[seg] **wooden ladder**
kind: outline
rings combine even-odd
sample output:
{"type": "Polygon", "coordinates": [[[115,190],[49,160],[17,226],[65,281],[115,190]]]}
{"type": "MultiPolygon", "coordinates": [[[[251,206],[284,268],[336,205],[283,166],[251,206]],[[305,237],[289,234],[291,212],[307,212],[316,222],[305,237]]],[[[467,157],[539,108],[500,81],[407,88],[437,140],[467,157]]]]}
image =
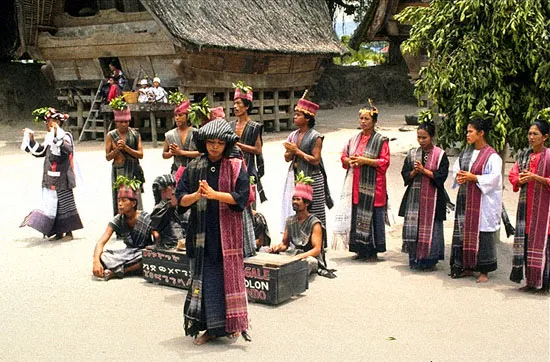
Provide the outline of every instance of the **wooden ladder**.
{"type": "Polygon", "coordinates": [[[99,117],[100,107],[102,103],[101,91],[104,84],[104,80],[101,80],[95,95],[91,103],[90,109],[82,130],[79,137],[79,143],[85,138],[85,133],[101,133],[104,137],[107,130],[105,126],[105,120],[99,117]]]}

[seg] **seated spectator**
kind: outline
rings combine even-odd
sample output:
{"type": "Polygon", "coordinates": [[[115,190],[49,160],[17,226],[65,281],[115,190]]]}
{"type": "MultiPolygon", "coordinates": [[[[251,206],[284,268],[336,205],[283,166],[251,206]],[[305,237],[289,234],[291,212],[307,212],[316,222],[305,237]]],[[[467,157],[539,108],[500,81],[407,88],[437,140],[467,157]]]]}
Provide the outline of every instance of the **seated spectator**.
{"type": "Polygon", "coordinates": [[[308,270],[310,275],[316,272],[320,275],[331,278],[336,277],[333,270],[327,269],[324,255],[323,244],[326,239],[326,232],[319,218],[310,212],[313,196],[313,190],[309,178],[300,180],[299,174],[292,200],[292,207],[296,214],[287,218],[282,243],[279,244],[269,249],[270,253],[286,252],[287,254],[294,255],[296,259],[308,261],[308,270]]]}
{"type": "Polygon", "coordinates": [[[256,251],[260,251],[260,247],[270,247],[271,239],[267,222],[263,214],[256,211],[257,210],[252,210],[252,216],[255,239],[256,251]]]}
{"type": "Polygon", "coordinates": [[[185,245],[184,236],[179,213],[177,211],[177,200],[174,195],[176,183],[174,176],[170,174],[166,174],[158,177],[154,180],[152,185],[155,202],[155,206],[151,215],[151,220],[153,232],[157,242],[157,246],[163,248],[172,248],[178,245],[185,245]]]}
{"type": "Polygon", "coordinates": [[[167,93],[164,89],[164,88],[160,86],[160,78],[156,77],[153,80],[153,86],[151,89],[154,95],[154,102],[162,103],[166,103],[168,102],[167,97],[167,93]]]}
{"type": "Polygon", "coordinates": [[[138,102],[141,103],[145,103],[152,102],[154,99],[154,95],[151,90],[146,79],[142,79],[140,82],[140,89],[138,89],[138,102]]]}
{"type": "Polygon", "coordinates": [[[125,275],[135,273],[139,274],[142,270],[141,260],[142,256],[141,249],[152,244],[151,218],[147,212],[137,210],[137,202],[139,185],[135,186],[135,180],[130,181],[126,177],[122,184],[118,189],[117,199],[118,199],[118,213],[108,225],[104,233],[95,246],[93,260],[93,275],[97,277],[102,278],[106,281],[114,277],[121,278],[125,275]],[[108,249],[104,250],[105,245],[109,240],[114,231],[124,240],[125,248],[113,250],[108,249]]]}

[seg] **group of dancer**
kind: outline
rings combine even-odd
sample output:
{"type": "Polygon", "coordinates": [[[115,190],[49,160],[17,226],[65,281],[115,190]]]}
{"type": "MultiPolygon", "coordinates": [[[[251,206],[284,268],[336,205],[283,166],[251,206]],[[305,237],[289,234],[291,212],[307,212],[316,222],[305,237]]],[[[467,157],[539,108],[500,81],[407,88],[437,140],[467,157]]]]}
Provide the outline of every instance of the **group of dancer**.
{"type": "MultiPolygon", "coordinates": [[[[140,250],[161,240],[166,248],[183,242],[191,264],[191,284],[184,307],[185,333],[194,337],[197,345],[221,336],[236,337],[240,335],[249,340],[247,303],[243,268],[244,258],[255,253],[257,236],[254,232],[256,191],[262,201],[267,200],[260,180],[263,175],[262,126],[250,119],[253,97],[251,88],[243,85],[235,89],[234,104],[236,121],[226,122],[222,109],[213,109],[211,121],[196,130],[187,120],[190,104],[188,100],[176,107],[174,113],[176,128],[166,133],[162,157],[173,160],[171,172],[154,179],[155,208],[151,214],[141,210],[141,194],[145,177],[138,160],[144,156],[138,131],[129,127],[129,118],[115,119],[116,128],[106,136],[106,160],[112,161],[113,203],[114,218],[96,245],[93,266],[94,275],[107,279],[141,271],[140,250]],[[126,249],[111,252],[103,248],[114,232],[125,241],[126,249]],[[186,226],[182,227],[182,215],[188,215],[186,226]]],[[[496,243],[499,237],[502,202],[502,160],[487,142],[491,122],[474,118],[468,124],[466,136],[467,147],[461,152],[452,169],[454,186],[458,187],[451,255],[451,274],[453,278],[467,277],[477,273],[477,282],[488,282],[488,273],[497,269],[496,243]]],[[[341,237],[355,255],[354,259],[376,260],[378,253],[386,251],[385,224],[388,220],[386,173],[390,163],[389,140],[376,131],[379,109],[370,103],[358,112],[360,132],[347,141],[340,160],[346,173],[335,222],[335,240],[341,237]]],[[[322,157],[323,136],[314,129],[318,105],[303,98],[297,102],[293,120],[296,127],[284,143],[284,160],[290,163],[283,193],[282,223],[286,244],[267,248],[271,253],[286,250],[294,234],[306,257],[312,257],[322,265],[327,244],[325,206],[333,207],[322,157]],[[311,179],[311,187],[295,183],[297,179],[311,179]],[[307,224],[309,234],[302,229],[307,224]]],[[[403,229],[403,248],[409,255],[409,264],[412,269],[433,270],[445,251],[443,224],[450,201],[444,186],[449,172],[449,159],[443,150],[434,144],[435,125],[423,122],[417,129],[418,146],[408,152],[401,172],[406,189],[399,212],[405,219],[403,229]]],[[[548,291],[550,277],[549,230],[550,206],[550,151],[544,146],[549,136],[549,125],[538,119],[529,128],[529,149],[521,152],[509,176],[515,192],[520,191],[511,280],[521,282],[525,273],[527,284],[522,290],[548,291]]],[[[23,223],[55,238],[71,238],[73,230],[82,228],[72,193],[75,186],[74,147],[72,136],[61,128],[67,116],[52,109],[44,117],[48,133],[42,146],[34,140],[32,130],[25,130],[22,149],[36,156],[44,156],[43,207],[32,212],[23,223]]]]}

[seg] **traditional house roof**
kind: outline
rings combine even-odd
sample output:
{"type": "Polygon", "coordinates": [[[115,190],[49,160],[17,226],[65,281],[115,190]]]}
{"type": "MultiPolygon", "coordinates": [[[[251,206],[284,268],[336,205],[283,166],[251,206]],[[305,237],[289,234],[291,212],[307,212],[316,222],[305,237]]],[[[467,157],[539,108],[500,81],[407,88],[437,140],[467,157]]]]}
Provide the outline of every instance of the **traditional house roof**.
{"type": "Polygon", "coordinates": [[[277,52],[291,54],[343,54],[347,51],[340,44],[334,31],[325,0],[272,0],[256,1],[231,0],[223,1],[201,0],[141,0],[142,4],[158,23],[163,26],[176,45],[185,48],[214,48],[244,50],[264,52],[277,52]]]}

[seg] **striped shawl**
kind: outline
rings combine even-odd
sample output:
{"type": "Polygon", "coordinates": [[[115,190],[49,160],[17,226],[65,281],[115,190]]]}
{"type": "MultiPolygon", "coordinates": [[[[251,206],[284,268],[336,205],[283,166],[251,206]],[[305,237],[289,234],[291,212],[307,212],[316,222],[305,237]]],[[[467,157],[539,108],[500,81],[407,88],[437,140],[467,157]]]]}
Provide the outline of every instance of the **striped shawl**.
{"type": "MultiPolygon", "coordinates": [[[[246,291],[244,283],[243,238],[242,212],[230,210],[227,204],[220,202],[219,206],[221,242],[222,246],[226,308],[226,329],[227,333],[245,331],[248,327],[248,321],[246,291]]],[[[196,202],[195,206],[198,217],[197,234],[193,241],[194,259],[192,263],[192,279],[191,286],[187,295],[185,309],[185,330],[187,335],[196,336],[199,331],[206,329],[206,323],[202,306],[202,296],[203,290],[202,279],[205,239],[207,199],[201,198],[196,202]]],[[[242,160],[234,158],[223,158],[220,168],[218,191],[228,193],[234,191],[237,178],[243,165],[242,160]]],[[[199,181],[205,178],[208,163],[207,156],[203,156],[188,165],[190,192],[195,192],[198,187],[199,181]]]]}
{"type": "MultiPolygon", "coordinates": [[[[525,274],[527,281],[527,285],[538,289],[542,288],[544,268],[546,262],[545,258],[548,239],[550,192],[547,187],[535,181],[533,188],[533,201],[530,212],[531,217],[529,230],[526,230],[527,202],[527,196],[528,184],[522,184],[518,204],[516,223],[516,231],[514,239],[513,254],[513,265],[510,279],[515,282],[521,282],[523,275],[525,241],[526,231],[528,236],[527,262],[527,266],[525,274]]],[[[550,177],[550,149],[544,148],[536,171],[537,175],[544,177],[550,177]]],[[[518,155],[518,165],[520,171],[530,169],[530,156],[533,150],[529,149],[522,152],[518,155]]]]}
{"type": "MultiPolygon", "coordinates": [[[[372,217],[373,211],[376,186],[376,167],[366,166],[360,167],[359,201],[357,207],[356,232],[355,237],[350,240],[350,244],[358,243],[365,244],[368,242],[371,232],[372,217]]],[[[383,144],[388,139],[374,131],[369,139],[362,156],[374,159],[378,158],[383,144]]],[[[347,149],[347,153],[351,156],[355,155],[361,139],[362,133],[359,133],[348,142],[347,149]]],[[[346,177],[353,177],[353,173],[356,169],[349,168],[346,177]]]]}
{"type": "MultiPolygon", "coordinates": [[[[406,244],[410,253],[415,253],[416,261],[420,261],[425,260],[429,257],[432,240],[433,227],[435,215],[437,196],[437,189],[429,177],[422,174],[417,174],[411,182],[407,201],[403,231],[403,239],[406,244]]],[[[439,167],[444,152],[439,148],[434,146],[429,154],[424,166],[427,170],[436,171],[439,167]]],[[[409,151],[406,161],[410,164],[412,170],[416,161],[422,162],[422,149],[420,147],[409,151]]]]}
{"type": "MultiPolygon", "coordinates": [[[[470,270],[475,269],[477,262],[477,256],[479,248],[479,231],[481,215],[481,191],[475,183],[470,182],[460,185],[457,197],[453,236],[453,247],[461,246],[463,253],[463,269],[470,270]]],[[[490,156],[497,152],[488,145],[481,149],[477,158],[470,169],[471,174],[482,175],[486,163],[490,156]]],[[[460,170],[468,171],[474,148],[469,146],[459,155],[460,170]]]]}

